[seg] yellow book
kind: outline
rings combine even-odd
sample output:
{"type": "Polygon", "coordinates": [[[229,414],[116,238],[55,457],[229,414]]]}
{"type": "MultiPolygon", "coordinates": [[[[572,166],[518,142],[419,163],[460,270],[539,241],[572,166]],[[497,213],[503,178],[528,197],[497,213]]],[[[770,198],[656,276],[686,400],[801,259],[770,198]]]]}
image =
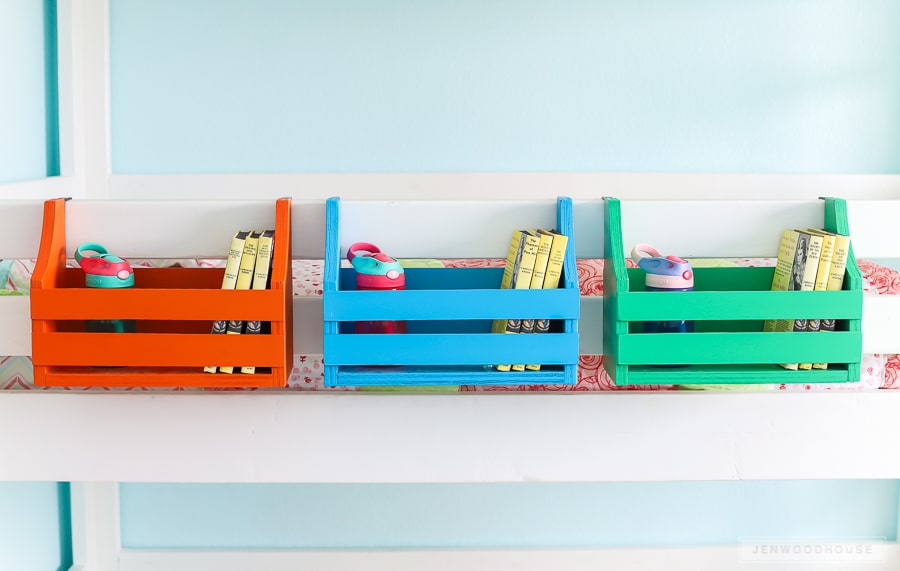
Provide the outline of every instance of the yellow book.
{"type": "MultiPolygon", "coordinates": [[[[264,290],[268,288],[268,283],[272,261],[274,230],[265,230],[259,236],[257,251],[253,274],[253,279],[251,289],[256,290],[264,290]]],[[[262,331],[262,322],[258,320],[251,320],[246,323],[245,334],[260,334],[262,331]]],[[[255,366],[243,366],[240,371],[244,374],[255,374],[255,366]]]]}
{"type": "MultiPolygon", "coordinates": [[[[808,232],[821,235],[823,239],[821,252],[814,287],[814,291],[822,291],[826,290],[830,274],[834,249],[835,239],[833,235],[823,233],[817,229],[807,229],[808,232]]],[[[818,332],[821,324],[821,320],[817,318],[810,318],[807,324],[807,332],[818,332]]],[[[804,370],[809,370],[813,368],[813,363],[799,363],[799,369],[804,370]]],[[[827,364],[823,363],[815,368],[827,368],[827,364]]]]}
{"type": "MultiPolygon", "coordinates": [[[[850,245],[850,237],[821,230],[823,234],[834,236],[834,250],[833,250],[831,267],[829,272],[826,290],[831,291],[842,290],[847,262],[849,257],[850,245]]],[[[835,331],[835,320],[822,318],[820,321],[819,331],[823,332],[835,331]]],[[[812,366],[817,369],[827,369],[827,363],[814,363],[812,366]]]]}
{"type": "MultiPolygon", "coordinates": [[[[221,289],[234,289],[237,281],[240,263],[242,259],[244,246],[246,239],[250,233],[249,231],[238,231],[232,238],[226,263],[221,289]]],[[[213,323],[212,330],[212,334],[225,334],[227,327],[227,320],[218,320],[213,323]]],[[[205,366],[203,372],[212,373],[217,373],[217,366],[205,366]]]]}
{"type": "MultiPolygon", "coordinates": [[[[529,289],[542,289],[550,253],[553,238],[551,234],[547,234],[540,230],[529,230],[529,232],[538,236],[539,240],[538,249],[529,289]]],[[[520,333],[533,333],[535,328],[535,319],[523,318],[521,324],[520,333]]]]}
{"type": "MultiPolygon", "coordinates": [[[[536,232],[528,231],[524,231],[525,235],[522,255],[516,279],[513,287],[516,289],[530,289],[534,274],[540,242],[540,237],[536,232]]],[[[527,319],[511,319],[507,321],[506,333],[521,333],[523,324],[527,319]]],[[[511,364],[511,370],[516,371],[525,371],[525,363],[511,364]]],[[[533,320],[530,320],[533,331],[533,320]]]]}
{"type": "MultiPolygon", "coordinates": [[[[519,265],[524,244],[524,235],[520,229],[513,232],[510,242],[506,262],[502,276],[500,286],[501,289],[510,289],[513,279],[516,274],[516,269],[519,265]]],[[[492,326],[492,333],[501,333],[505,330],[506,324],[506,319],[494,319],[492,326]]]]}
{"type": "MultiPolygon", "coordinates": [[[[555,289],[559,287],[568,240],[568,236],[555,231],[545,230],[538,231],[544,236],[549,236],[552,238],[551,247],[548,257],[548,261],[544,279],[542,283],[542,289],[555,289]]],[[[549,332],[550,324],[550,319],[536,319],[534,329],[534,333],[545,333],[549,332]]],[[[527,370],[540,370],[541,364],[529,364],[525,366],[527,370]]]]}
{"type": "MultiPolygon", "coordinates": [[[[782,234],[776,261],[771,288],[772,291],[786,291],[790,289],[792,271],[797,251],[799,233],[790,229],[785,229],[782,234]]],[[[789,320],[779,319],[769,319],[764,322],[764,332],[787,331],[789,320]]]]}
{"type": "MultiPolygon", "coordinates": [[[[513,268],[513,273],[510,280],[509,289],[529,289],[537,256],[539,241],[538,235],[530,233],[526,230],[517,230],[521,235],[522,247],[516,263],[513,268]]],[[[509,333],[519,333],[522,319],[518,318],[505,319],[505,324],[500,332],[509,333]]],[[[516,370],[524,371],[524,364],[497,364],[496,369],[502,371],[516,370]]]]}
{"type": "Polygon", "coordinates": [[[273,260],[274,244],[274,230],[264,230],[259,237],[259,241],[254,269],[252,289],[257,290],[264,290],[268,288],[268,283],[273,260]]]}
{"type": "MultiPolygon", "coordinates": [[[[798,230],[798,239],[794,265],[793,263],[790,286],[792,290],[807,291],[814,290],[823,240],[821,235],[810,233],[804,230],[798,230]]],[[[796,332],[806,332],[808,319],[802,318],[792,320],[792,325],[786,330],[796,332]]],[[[799,363],[782,363],[781,366],[786,369],[793,370],[799,370],[799,363]]]]}
{"type": "MultiPolygon", "coordinates": [[[[234,289],[239,290],[249,290],[252,285],[260,233],[251,231],[245,240],[234,289]]],[[[243,320],[228,320],[225,334],[241,334],[243,327],[243,320]]],[[[234,366],[220,366],[218,370],[222,373],[230,374],[234,372],[234,366]]]]}
{"type": "MultiPolygon", "coordinates": [[[[524,242],[525,236],[521,230],[515,230],[512,234],[500,286],[501,289],[510,289],[517,272],[517,268],[520,263],[524,242]]],[[[507,319],[494,319],[492,326],[492,333],[503,333],[506,328],[507,319]]],[[[494,365],[495,369],[502,371],[510,371],[511,365],[494,365]]]]}
{"type": "Polygon", "coordinates": [[[539,289],[543,288],[546,272],[548,266],[554,235],[543,230],[531,231],[539,237],[539,242],[533,275],[530,285],[530,289],[539,289]]]}

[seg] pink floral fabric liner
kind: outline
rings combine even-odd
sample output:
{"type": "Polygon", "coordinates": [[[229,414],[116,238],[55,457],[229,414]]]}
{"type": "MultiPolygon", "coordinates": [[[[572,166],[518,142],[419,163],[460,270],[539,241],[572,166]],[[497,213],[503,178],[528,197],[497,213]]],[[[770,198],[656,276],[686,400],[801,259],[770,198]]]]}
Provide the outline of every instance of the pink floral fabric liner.
{"type": "MultiPolygon", "coordinates": [[[[851,391],[882,388],[900,388],[900,355],[875,355],[863,356],[861,381],[857,383],[818,384],[812,385],[772,385],[761,388],[789,391],[851,391]]],[[[499,387],[484,387],[462,386],[459,391],[593,391],[616,390],[673,390],[679,387],[665,385],[616,387],[603,368],[601,355],[580,355],[577,382],[574,386],[534,385],[499,387]]],[[[297,355],[288,382],[288,389],[346,391],[356,388],[332,388],[324,386],[322,355],[297,355]]],[[[864,279],[866,295],[895,295],[900,293],[900,272],[866,260],[857,260],[864,279]]],[[[294,296],[322,296],[323,261],[295,260],[292,267],[294,296]]],[[[0,389],[33,389],[31,363],[29,357],[0,357],[0,389]]],[[[582,296],[601,296],[603,292],[603,259],[578,259],[576,266],[582,296]]],[[[16,261],[11,270],[8,283],[0,285],[9,289],[25,290],[34,264],[27,261],[16,261]]],[[[504,260],[484,260],[452,259],[442,261],[446,267],[503,267],[504,260]]],[[[741,266],[772,266],[773,259],[743,258],[728,261],[741,266]]],[[[179,263],[196,267],[210,266],[215,263],[198,260],[179,263]]],[[[138,266],[160,265],[158,261],[138,262],[138,266]]],[[[201,389],[165,389],[170,390],[205,390],[201,389]]],[[[76,390],[109,390],[93,388],[76,390]]],[[[209,390],[236,390],[232,389],[204,389],[209,390]]],[[[141,391],[152,389],[134,388],[141,391]]]]}

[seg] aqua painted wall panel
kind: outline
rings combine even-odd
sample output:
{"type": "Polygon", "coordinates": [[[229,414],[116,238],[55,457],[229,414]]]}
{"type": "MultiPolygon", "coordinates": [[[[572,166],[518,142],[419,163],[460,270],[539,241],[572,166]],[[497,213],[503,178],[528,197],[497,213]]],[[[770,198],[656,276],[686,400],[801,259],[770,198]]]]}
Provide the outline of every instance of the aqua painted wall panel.
{"type": "Polygon", "coordinates": [[[414,0],[365,1],[261,0],[255,2],[118,0],[111,3],[112,160],[116,173],[471,171],[658,171],[900,173],[900,34],[900,4],[891,0],[607,0],[418,2],[414,0]]]}
{"type": "Polygon", "coordinates": [[[134,548],[199,548],[208,547],[283,548],[426,547],[507,547],[656,546],[701,544],[734,544],[753,538],[792,540],[883,538],[891,541],[897,534],[898,484],[894,481],[735,481],[725,482],[555,484],[481,484],[255,485],[121,484],[122,546],[134,548]]]}
{"type": "Polygon", "coordinates": [[[0,569],[12,571],[67,571],[72,564],[72,551],[69,485],[49,482],[0,482],[0,569]]]}
{"type": "Polygon", "coordinates": [[[0,0],[0,115],[0,183],[21,180],[40,178],[59,174],[58,139],[58,121],[56,67],[56,0],[0,0]]]}

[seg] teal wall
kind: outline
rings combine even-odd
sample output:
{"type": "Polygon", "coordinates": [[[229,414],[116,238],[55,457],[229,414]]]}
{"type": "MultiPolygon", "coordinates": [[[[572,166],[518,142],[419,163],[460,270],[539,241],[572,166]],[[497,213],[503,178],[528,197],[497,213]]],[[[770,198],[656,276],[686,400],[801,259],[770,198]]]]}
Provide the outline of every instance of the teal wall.
{"type": "Polygon", "coordinates": [[[900,3],[891,0],[559,0],[421,2],[416,0],[256,0],[117,0],[111,3],[112,170],[119,173],[206,172],[536,171],[663,171],[900,173],[900,64],[900,3]]]}
{"type": "Polygon", "coordinates": [[[56,76],[56,0],[0,0],[0,98],[0,182],[42,178],[59,174],[57,81],[56,76]]]}
{"type": "Polygon", "coordinates": [[[839,538],[896,538],[897,526],[898,485],[896,481],[745,481],[725,482],[567,484],[275,485],[201,485],[121,484],[122,545],[135,548],[230,548],[509,547],[661,546],[695,544],[734,544],[753,538],[778,538],[787,540],[839,538]]]}
{"type": "Polygon", "coordinates": [[[70,495],[68,484],[25,482],[1,482],[0,487],[0,569],[12,571],[66,571],[72,564],[71,528],[69,503],[70,495]]]}

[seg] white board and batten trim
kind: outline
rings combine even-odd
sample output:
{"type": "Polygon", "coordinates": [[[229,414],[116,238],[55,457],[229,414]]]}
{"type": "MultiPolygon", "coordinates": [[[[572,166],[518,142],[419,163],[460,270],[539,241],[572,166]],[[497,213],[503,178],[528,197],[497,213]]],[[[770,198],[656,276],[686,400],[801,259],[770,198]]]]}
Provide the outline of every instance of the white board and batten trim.
{"type": "Polygon", "coordinates": [[[73,565],[69,571],[196,571],[200,570],[237,571],[260,569],[271,571],[314,569],[318,571],[354,571],[358,569],[402,571],[470,569],[474,571],[522,571],[556,569],[571,571],[603,569],[646,571],[721,571],[753,569],[789,569],[795,571],[839,569],[843,571],[886,571],[900,566],[900,545],[878,538],[828,538],[793,541],[788,538],[741,537],[734,545],[583,547],[341,548],[337,549],[146,549],[121,547],[118,484],[110,482],[73,484],[73,565]]]}
{"type": "MultiPolygon", "coordinates": [[[[78,180],[71,176],[59,176],[30,180],[4,183],[0,185],[0,205],[2,205],[4,226],[9,222],[18,224],[20,222],[12,218],[15,212],[6,213],[6,202],[29,201],[36,201],[45,199],[61,197],[78,196],[80,192],[80,185],[78,180]]],[[[16,235],[9,231],[5,231],[8,236],[16,235]]]]}
{"type": "Polygon", "coordinates": [[[900,391],[842,393],[712,392],[670,391],[661,392],[549,393],[368,394],[354,392],[302,393],[297,391],[207,392],[7,391],[0,396],[0,429],[18,437],[0,441],[0,481],[69,481],[375,483],[575,482],[899,478],[900,455],[892,454],[900,428],[900,391]],[[296,439],[316,426],[316,439],[296,439]]]}
{"type": "MultiPolygon", "coordinates": [[[[341,243],[377,240],[398,257],[504,257],[511,228],[555,226],[555,196],[530,200],[342,200],[341,243]]],[[[108,200],[74,199],[67,204],[68,239],[71,251],[81,241],[112,241],[124,255],[135,257],[222,257],[222,244],[237,228],[270,227],[274,222],[274,205],[271,199],[250,200],[108,200]]],[[[683,256],[772,257],[783,227],[821,226],[821,201],[809,199],[785,201],[699,200],[658,201],[622,200],[623,243],[651,242],[683,256]]],[[[33,258],[37,255],[41,226],[42,199],[66,196],[73,180],[64,177],[4,185],[13,191],[0,204],[4,220],[19,239],[2,245],[1,257],[33,258]],[[32,188],[47,196],[14,199],[32,188]]],[[[854,250],[858,257],[883,258],[899,256],[889,231],[900,207],[900,200],[850,200],[848,207],[854,250]]],[[[322,259],[324,246],[325,200],[294,197],[292,247],[295,258],[322,259]]],[[[603,257],[603,203],[600,197],[573,200],[576,254],[580,258],[603,257]]]]}
{"type": "Polygon", "coordinates": [[[725,199],[781,200],[810,199],[827,196],[851,199],[900,199],[900,175],[818,174],[661,173],[607,172],[460,172],[456,173],[293,173],[251,174],[247,173],[175,174],[113,174],[109,180],[109,197],[119,199],[170,199],[193,198],[209,200],[293,196],[298,198],[321,199],[337,196],[347,199],[421,200],[425,199],[464,200],[521,199],[525,200],[569,196],[575,199],[596,199],[606,196],[628,199],[670,200],[677,198],[714,200],[725,199]]]}
{"type": "Polygon", "coordinates": [[[72,555],[73,563],[69,571],[117,571],[119,567],[118,557],[120,550],[120,516],[118,484],[113,482],[74,482],[70,484],[72,536],[72,555]]]}
{"type": "MultiPolygon", "coordinates": [[[[600,548],[543,549],[539,548],[495,549],[412,549],[403,550],[371,549],[288,551],[283,550],[261,551],[124,550],[120,553],[118,571],[195,571],[199,570],[242,571],[249,569],[264,569],[268,571],[294,571],[298,569],[313,569],[317,571],[352,571],[363,569],[370,571],[457,571],[463,569],[474,571],[544,571],[552,569],[571,571],[595,571],[599,569],[642,571],[723,571],[757,569],[789,569],[793,571],[885,571],[895,569],[900,565],[900,550],[896,545],[876,542],[855,542],[851,547],[859,546],[864,555],[843,558],[821,554],[830,544],[820,542],[812,545],[812,556],[770,556],[764,561],[752,553],[754,546],[746,543],[734,546],[600,548]],[[817,548],[821,555],[814,555],[817,548]]],[[[791,549],[807,549],[806,545],[788,545],[791,549]]],[[[841,543],[835,543],[830,549],[841,547],[841,543]]]]}

